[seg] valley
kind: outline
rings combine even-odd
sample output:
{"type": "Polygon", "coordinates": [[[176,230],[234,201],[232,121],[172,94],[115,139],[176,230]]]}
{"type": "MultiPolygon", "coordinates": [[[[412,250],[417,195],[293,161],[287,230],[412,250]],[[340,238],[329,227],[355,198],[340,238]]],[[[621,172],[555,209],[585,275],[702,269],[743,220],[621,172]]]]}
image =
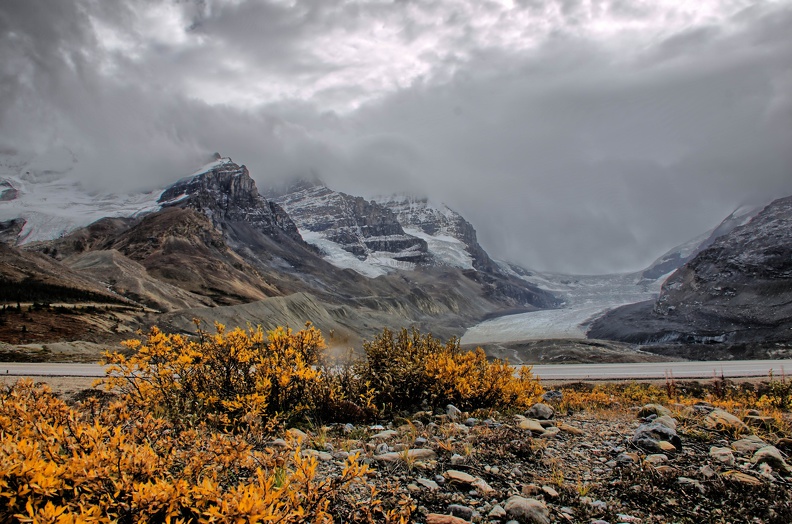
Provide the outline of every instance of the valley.
{"type": "Polygon", "coordinates": [[[333,190],[316,176],[260,191],[247,168],[219,155],[192,174],[154,192],[125,195],[88,195],[71,173],[76,164],[71,158],[50,160],[45,170],[36,161],[5,156],[0,163],[4,200],[0,205],[0,228],[6,241],[0,245],[0,296],[8,309],[0,325],[1,359],[8,361],[98,361],[102,344],[116,347],[121,340],[155,325],[174,333],[195,333],[195,321],[209,329],[216,321],[228,326],[299,327],[310,321],[327,335],[330,346],[338,355],[359,352],[362,343],[388,328],[414,327],[443,339],[460,336],[464,348],[482,347],[490,357],[504,358],[516,364],[563,363],[652,362],[693,359],[784,358],[792,355],[783,327],[790,281],[783,252],[789,247],[789,205],[740,207],[717,227],[669,251],[644,270],[627,274],[581,276],[538,272],[492,258],[479,243],[475,228],[457,212],[430,199],[402,194],[367,199],[333,190]],[[683,319],[678,312],[697,301],[698,277],[686,277],[729,244],[731,257],[754,252],[751,268],[763,267],[764,281],[742,279],[743,293],[722,284],[735,270],[708,262],[709,297],[719,294],[718,310],[733,326],[742,322],[760,335],[734,339],[733,328],[704,324],[697,304],[683,319]],[[761,316],[765,303],[778,310],[767,319],[761,316]],[[763,235],[769,239],[758,246],[748,240],[763,235]],[[56,352],[45,349],[60,343],[56,352]]]}

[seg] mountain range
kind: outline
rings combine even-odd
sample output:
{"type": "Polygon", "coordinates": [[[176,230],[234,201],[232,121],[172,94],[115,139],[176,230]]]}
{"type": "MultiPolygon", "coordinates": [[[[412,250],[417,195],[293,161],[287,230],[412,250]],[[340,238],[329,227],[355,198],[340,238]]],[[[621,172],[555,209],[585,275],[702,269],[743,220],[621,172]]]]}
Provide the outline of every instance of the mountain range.
{"type": "Polygon", "coordinates": [[[309,185],[302,182],[270,199],[261,194],[246,167],[219,156],[193,174],[180,179],[163,190],[136,196],[96,195],[92,208],[78,185],[68,180],[68,173],[38,173],[27,170],[3,177],[6,199],[0,208],[0,230],[8,242],[3,248],[27,264],[10,263],[0,266],[0,301],[53,303],[69,301],[64,289],[92,289],[91,300],[141,307],[140,326],[155,322],[171,330],[193,330],[192,318],[243,325],[247,322],[298,327],[309,320],[344,342],[371,336],[384,327],[416,326],[444,337],[461,334],[467,324],[503,311],[525,311],[558,306],[558,300],[550,293],[499,268],[479,245],[473,227],[452,210],[417,199],[409,202],[402,197],[380,202],[338,193],[316,181],[309,185]]]}
{"type": "MultiPolygon", "coordinates": [[[[557,332],[602,339],[663,349],[669,346],[718,344],[722,347],[766,341],[782,345],[789,339],[790,297],[790,199],[738,209],[717,227],[668,252],[643,271],[630,275],[581,278],[539,273],[492,259],[479,243],[474,226],[442,203],[411,195],[389,195],[368,199],[333,190],[313,174],[260,192],[247,168],[219,155],[193,173],[159,190],[129,194],[88,193],[71,173],[76,160],[68,155],[49,163],[0,154],[0,301],[7,303],[67,304],[92,302],[124,313],[124,330],[115,322],[86,321],[83,329],[51,337],[105,342],[127,337],[129,331],[157,324],[171,331],[193,332],[195,317],[205,323],[283,325],[298,327],[309,320],[331,335],[331,344],[351,346],[387,327],[414,326],[442,337],[459,336],[482,320],[503,315],[559,308],[579,308],[579,313],[545,316],[553,321],[564,318],[576,324],[568,329],[556,326],[557,332]]],[[[26,341],[17,331],[20,319],[0,322],[0,340],[26,341]]],[[[25,332],[30,342],[51,341],[46,333],[25,332]]],[[[519,343],[524,329],[517,328],[511,342],[519,343]]],[[[517,315],[511,324],[532,325],[517,315]]]]}

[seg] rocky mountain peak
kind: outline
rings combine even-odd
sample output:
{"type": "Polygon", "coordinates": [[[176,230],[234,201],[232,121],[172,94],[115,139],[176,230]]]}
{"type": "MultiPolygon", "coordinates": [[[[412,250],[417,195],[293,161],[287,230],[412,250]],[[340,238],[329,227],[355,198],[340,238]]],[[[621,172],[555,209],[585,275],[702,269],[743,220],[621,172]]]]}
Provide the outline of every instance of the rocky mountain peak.
{"type": "Polygon", "coordinates": [[[337,263],[345,267],[362,268],[353,261],[344,259],[344,252],[351,254],[359,261],[368,261],[375,265],[407,268],[414,264],[424,263],[428,258],[428,249],[426,241],[406,233],[393,212],[376,202],[332,190],[315,178],[299,180],[291,185],[289,189],[274,198],[285,209],[298,225],[305,238],[321,249],[337,263]]]}
{"type": "Polygon", "coordinates": [[[296,226],[285,211],[277,204],[268,200],[261,195],[246,166],[236,164],[229,158],[219,158],[192,175],[181,179],[162,192],[158,202],[163,207],[190,207],[208,216],[216,226],[222,226],[228,221],[250,223],[260,230],[270,235],[282,232],[296,240],[302,240],[296,226]]]}
{"type": "Polygon", "coordinates": [[[424,238],[430,245],[430,249],[435,255],[435,263],[465,268],[472,268],[482,271],[499,271],[499,269],[482,247],[478,244],[475,228],[462,216],[444,204],[435,203],[426,197],[404,194],[377,197],[375,201],[393,212],[407,233],[424,238]],[[458,246],[452,246],[454,240],[462,244],[458,246]]]}

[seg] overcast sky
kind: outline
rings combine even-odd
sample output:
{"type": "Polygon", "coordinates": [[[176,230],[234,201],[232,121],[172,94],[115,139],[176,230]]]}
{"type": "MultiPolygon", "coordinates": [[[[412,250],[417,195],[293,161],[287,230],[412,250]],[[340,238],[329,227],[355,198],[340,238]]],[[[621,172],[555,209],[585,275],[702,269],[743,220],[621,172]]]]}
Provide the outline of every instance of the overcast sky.
{"type": "Polygon", "coordinates": [[[792,194],[792,1],[567,0],[225,1],[1,0],[0,15],[0,150],[38,151],[65,146],[74,151],[85,180],[116,189],[163,185],[191,171],[216,150],[248,166],[261,188],[283,177],[314,170],[332,187],[365,197],[399,190],[424,193],[453,207],[473,223],[491,255],[537,269],[582,273],[634,270],[646,266],[662,252],[712,227],[742,203],[792,194]]]}

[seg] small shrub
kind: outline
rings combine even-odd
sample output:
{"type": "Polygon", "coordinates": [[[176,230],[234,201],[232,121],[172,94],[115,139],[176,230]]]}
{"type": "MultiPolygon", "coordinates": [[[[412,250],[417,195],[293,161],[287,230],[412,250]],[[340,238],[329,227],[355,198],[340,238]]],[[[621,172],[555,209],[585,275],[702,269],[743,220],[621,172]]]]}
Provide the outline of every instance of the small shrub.
{"type": "Polygon", "coordinates": [[[327,384],[320,370],[314,368],[325,345],[320,332],[308,324],[304,330],[295,333],[285,328],[278,328],[265,334],[261,328],[237,329],[227,333],[223,325],[216,323],[216,333],[211,335],[200,330],[198,340],[175,334],[167,334],[153,327],[144,341],[132,340],[124,343],[135,353],[128,357],[120,353],[105,353],[105,360],[109,365],[106,388],[118,392],[132,405],[177,423],[189,425],[202,421],[225,428],[242,426],[262,417],[293,420],[316,411],[319,399],[330,396],[325,391],[327,384]]]}
{"type": "Polygon", "coordinates": [[[430,334],[422,335],[415,329],[402,329],[397,335],[387,329],[371,342],[364,343],[365,358],[357,362],[353,367],[358,389],[355,396],[366,399],[366,403],[379,409],[381,416],[427,407],[442,407],[451,402],[461,409],[519,408],[529,406],[542,392],[540,384],[532,375],[530,367],[524,367],[519,370],[500,360],[488,361],[483,351],[463,352],[460,348],[458,339],[453,338],[444,344],[430,334]]]}
{"type": "MultiPolygon", "coordinates": [[[[240,436],[215,431],[205,426],[181,430],[165,419],[132,409],[124,402],[117,402],[93,416],[90,409],[71,408],[44,387],[36,387],[27,380],[0,393],[0,521],[11,523],[34,522],[48,523],[161,522],[333,522],[332,507],[343,501],[350,486],[362,482],[369,469],[352,458],[339,475],[320,479],[316,476],[317,462],[312,458],[303,458],[298,450],[257,451],[240,436]]],[[[361,497],[357,502],[368,504],[372,511],[384,512],[378,501],[361,497]]]]}

